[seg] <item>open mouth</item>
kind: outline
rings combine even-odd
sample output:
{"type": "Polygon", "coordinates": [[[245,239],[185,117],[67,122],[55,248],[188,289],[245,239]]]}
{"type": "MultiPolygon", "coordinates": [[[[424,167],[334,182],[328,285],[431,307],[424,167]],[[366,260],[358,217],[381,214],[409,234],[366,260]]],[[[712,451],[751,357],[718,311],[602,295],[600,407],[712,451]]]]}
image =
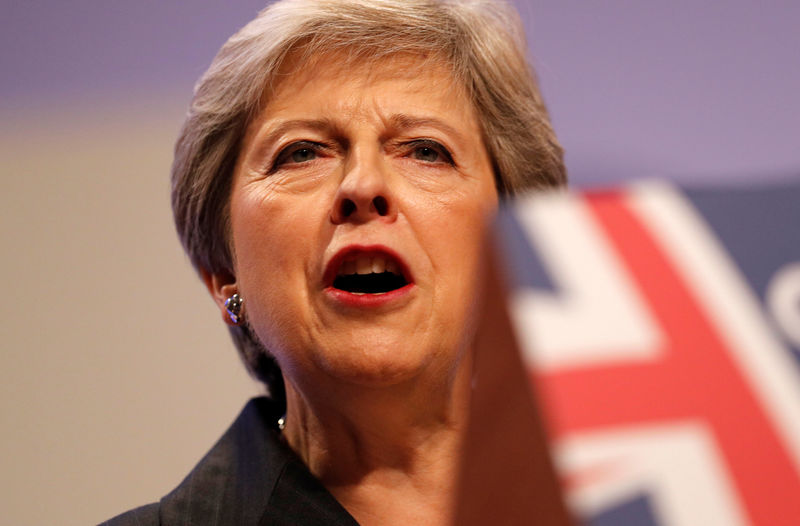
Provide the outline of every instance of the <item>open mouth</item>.
{"type": "Polygon", "coordinates": [[[384,294],[401,288],[409,284],[409,280],[405,277],[401,264],[388,254],[375,254],[371,255],[362,253],[347,256],[341,261],[332,284],[333,288],[345,291],[354,294],[384,294]]]}

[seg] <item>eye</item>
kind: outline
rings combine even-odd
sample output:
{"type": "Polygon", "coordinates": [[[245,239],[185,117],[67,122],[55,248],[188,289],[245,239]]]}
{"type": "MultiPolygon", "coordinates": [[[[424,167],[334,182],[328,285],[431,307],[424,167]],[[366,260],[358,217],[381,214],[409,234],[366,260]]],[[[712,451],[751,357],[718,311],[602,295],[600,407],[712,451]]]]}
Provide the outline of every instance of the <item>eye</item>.
{"type": "Polygon", "coordinates": [[[309,148],[304,148],[293,151],[290,157],[293,162],[300,163],[312,160],[316,158],[316,152],[309,148]]]}
{"type": "Polygon", "coordinates": [[[437,142],[429,139],[412,141],[408,145],[411,150],[409,156],[417,160],[429,163],[441,163],[454,164],[452,157],[446,148],[437,142]]]}
{"type": "Polygon", "coordinates": [[[440,156],[437,151],[429,147],[425,146],[416,149],[413,154],[416,159],[425,161],[430,162],[434,162],[438,161],[440,156]]]}
{"type": "Polygon", "coordinates": [[[285,165],[300,164],[312,161],[318,158],[319,151],[322,146],[316,143],[308,141],[301,141],[291,144],[279,152],[271,168],[271,172],[285,165]]]}

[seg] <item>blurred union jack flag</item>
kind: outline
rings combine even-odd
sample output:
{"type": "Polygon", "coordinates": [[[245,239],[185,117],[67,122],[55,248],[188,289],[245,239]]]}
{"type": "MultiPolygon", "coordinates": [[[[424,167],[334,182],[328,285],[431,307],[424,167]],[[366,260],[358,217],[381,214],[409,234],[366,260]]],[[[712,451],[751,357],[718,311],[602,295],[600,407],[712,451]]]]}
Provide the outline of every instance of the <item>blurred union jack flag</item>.
{"type": "Polygon", "coordinates": [[[528,197],[500,214],[499,227],[509,277],[511,312],[518,340],[543,407],[556,462],[570,506],[585,526],[800,525],[800,185],[777,188],[684,191],[653,181],[614,191],[528,197]]]}

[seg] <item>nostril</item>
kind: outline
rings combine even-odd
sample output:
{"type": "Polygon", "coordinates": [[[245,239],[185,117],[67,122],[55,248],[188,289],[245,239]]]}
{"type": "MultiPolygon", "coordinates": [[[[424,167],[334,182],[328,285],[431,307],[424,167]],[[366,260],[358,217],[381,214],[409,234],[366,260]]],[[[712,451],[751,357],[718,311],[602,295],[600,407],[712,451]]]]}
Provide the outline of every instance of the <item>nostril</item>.
{"type": "Polygon", "coordinates": [[[343,199],[340,206],[340,210],[342,217],[347,218],[355,211],[356,207],[355,203],[349,199],[343,199]]]}
{"type": "Polygon", "coordinates": [[[373,200],[373,204],[379,216],[386,216],[388,212],[388,204],[386,199],[382,196],[376,196],[373,200]]]}

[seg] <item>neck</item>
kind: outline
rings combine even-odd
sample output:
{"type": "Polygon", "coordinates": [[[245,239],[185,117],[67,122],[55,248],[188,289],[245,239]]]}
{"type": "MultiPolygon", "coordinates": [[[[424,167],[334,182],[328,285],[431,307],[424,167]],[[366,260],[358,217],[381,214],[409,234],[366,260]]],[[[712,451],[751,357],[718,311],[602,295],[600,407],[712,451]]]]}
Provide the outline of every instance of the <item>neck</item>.
{"type": "Polygon", "coordinates": [[[452,517],[461,450],[467,423],[472,368],[470,358],[464,358],[454,373],[434,375],[429,378],[415,378],[400,384],[378,387],[345,385],[338,381],[326,386],[316,382],[313,389],[298,389],[287,380],[287,414],[284,434],[288,442],[304,461],[311,471],[361,524],[449,524],[452,517]]]}

